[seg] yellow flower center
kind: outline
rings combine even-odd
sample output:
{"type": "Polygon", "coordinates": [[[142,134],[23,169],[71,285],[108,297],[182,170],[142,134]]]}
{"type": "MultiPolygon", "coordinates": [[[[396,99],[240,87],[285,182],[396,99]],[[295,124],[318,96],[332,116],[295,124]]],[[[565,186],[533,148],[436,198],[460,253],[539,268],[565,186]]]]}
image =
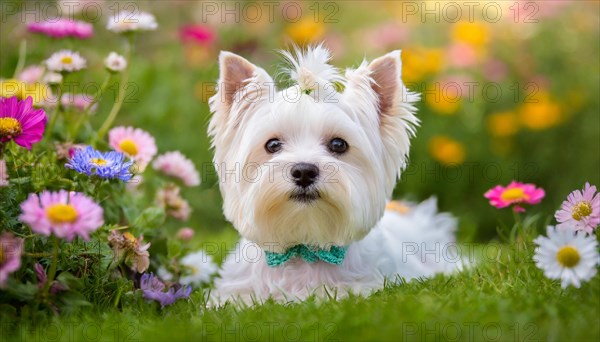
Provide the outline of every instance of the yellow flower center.
{"type": "Polygon", "coordinates": [[[107,164],[106,160],[99,158],[92,158],[89,162],[97,166],[105,166],[107,164]]]}
{"type": "Polygon", "coordinates": [[[9,117],[2,117],[4,118],[0,118],[0,137],[14,137],[18,135],[22,132],[22,128],[20,122],[16,119],[9,117]]]}
{"type": "Polygon", "coordinates": [[[78,214],[76,210],[72,205],[66,204],[55,204],[50,206],[46,210],[46,214],[48,219],[53,223],[72,223],[78,218],[78,214]]]}
{"type": "Polygon", "coordinates": [[[0,245],[0,265],[2,265],[4,261],[4,253],[3,251],[4,247],[1,243],[0,245]]]}
{"type": "Polygon", "coordinates": [[[188,267],[190,270],[192,275],[195,275],[199,273],[199,269],[196,267],[192,266],[188,266],[188,267]]]}
{"type": "Polygon", "coordinates": [[[137,145],[135,143],[132,139],[124,139],[119,143],[119,147],[122,151],[131,156],[133,156],[137,155],[138,151],[137,145]]]}
{"type": "Polygon", "coordinates": [[[572,214],[573,219],[579,221],[583,218],[589,216],[592,212],[592,208],[590,203],[586,201],[580,201],[573,207],[572,214]]]}
{"type": "Polygon", "coordinates": [[[128,245],[132,247],[135,247],[138,241],[137,240],[131,233],[127,232],[126,232],[124,233],[123,234],[124,239],[125,238],[128,245]]]}
{"type": "Polygon", "coordinates": [[[564,267],[571,268],[575,266],[579,263],[580,259],[580,255],[578,251],[573,247],[568,245],[561,248],[558,252],[556,256],[557,261],[564,267]]]}
{"type": "Polygon", "coordinates": [[[61,63],[66,64],[71,64],[73,61],[72,57],[69,56],[65,56],[61,58],[61,63]]]}
{"type": "Polygon", "coordinates": [[[507,189],[502,192],[501,197],[503,200],[508,201],[517,201],[522,200],[526,198],[526,196],[522,188],[511,188],[511,189],[507,189]]]}

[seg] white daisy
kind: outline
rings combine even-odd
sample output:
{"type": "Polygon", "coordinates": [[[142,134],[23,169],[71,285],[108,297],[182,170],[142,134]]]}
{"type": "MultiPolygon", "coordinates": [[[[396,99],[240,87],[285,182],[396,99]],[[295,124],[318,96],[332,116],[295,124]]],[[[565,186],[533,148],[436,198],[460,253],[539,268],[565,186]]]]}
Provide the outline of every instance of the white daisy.
{"type": "MultiPolygon", "coordinates": [[[[182,275],[179,280],[179,283],[183,285],[187,285],[191,284],[197,286],[203,283],[208,283],[213,275],[217,272],[218,266],[213,261],[212,257],[201,250],[187,255],[180,260],[180,265],[182,269],[182,275]]],[[[157,271],[157,275],[162,279],[166,281],[173,281],[174,277],[165,267],[160,266],[157,271]]]]}
{"type": "Polygon", "coordinates": [[[49,71],[56,72],[71,72],[78,71],[86,67],[86,60],[80,56],[78,52],[74,52],[69,50],[62,50],[55,53],[48,58],[45,62],[46,66],[49,71]]]}
{"type": "Polygon", "coordinates": [[[216,273],[218,269],[217,265],[213,261],[212,257],[204,252],[202,249],[198,251],[187,255],[180,260],[180,264],[184,270],[182,277],[180,279],[180,283],[184,285],[190,284],[194,285],[198,285],[209,282],[212,275],[216,273]]]}
{"type": "Polygon", "coordinates": [[[42,82],[48,84],[58,84],[62,83],[63,77],[60,73],[52,72],[47,72],[43,77],[42,82]]]}
{"type": "Polygon", "coordinates": [[[134,31],[148,31],[157,29],[158,25],[154,16],[150,13],[138,11],[121,11],[110,18],[107,24],[107,29],[114,32],[119,33],[134,31]]]}
{"type": "Polygon", "coordinates": [[[560,279],[562,287],[565,288],[569,285],[573,285],[579,289],[581,282],[590,280],[597,273],[596,265],[600,264],[600,256],[597,249],[598,244],[596,240],[595,236],[585,236],[585,234],[574,234],[573,230],[558,230],[552,226],[548,226],[547,231],[548,237],[540,236],[533,241],[537,246],[533,259],[538,267],[543,270],[545,276],[551,279],[560,279]]]}
{"type": "Polygon", "coordinates": [[[115,52],[111,52],[104,61],[105,65],[105,66],[109,71],[114,72],[120,72],[124,70],[127,66],[127,62],[125,58],[115,52]]]}

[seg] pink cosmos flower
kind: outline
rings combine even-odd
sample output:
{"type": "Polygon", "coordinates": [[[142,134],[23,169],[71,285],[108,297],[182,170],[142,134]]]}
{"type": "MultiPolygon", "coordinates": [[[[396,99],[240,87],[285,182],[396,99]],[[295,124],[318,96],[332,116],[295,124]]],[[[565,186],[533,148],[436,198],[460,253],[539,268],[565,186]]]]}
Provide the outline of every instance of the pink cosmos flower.
{"type": "Polygon", "coordinates": [[[152,159],[157,154],[157,149],[154,138],[147,132],[138,128],[128,127],[121,127],[112,128],[109,133],[109,145],[115,150],[124,153],[133,160],[140,169],[139,172],[143,171],[152,159]]]}
{"type": "Polygon", "coordinates": [[[513,209],[517,212],[522,212],[526,210],[520,204],[528,204],[532,205],[540,203],[543,198],[544,198],[545,194],[544,190],[540,188],[536,188],[535,184],[526,184],[514,181],[512,181],[508,186],[504,187],[499,185],[491,189],[484,194],[484,197],[490,200],[490,204],[500,209],[513,205],[513,209]]]}
{"type": "Polygon", "coordinates": [[[562,204],[561,209],[555,213],[555,217],[558,222],[557,228],[562,229],[567,229],[572,226],[575,230],[580,230],[590,234],[597,228],[600,223],[600,195],[597,191],[596,186],[592,186],[587,182],[582,190],[576,190],[570,193],[566,200],[562,204]]]}
{"type": "Polygon", "coordinates": [[[0,160],[0,187],[8,186],[9,185],[8,178],[8,172],[5,160],[1,159],[0,160]]]}
{"type": "Polygon", "coordinates": [[[157,157],[153,164],[153,168],[169,176],[173,176],[182,180],[186,186],[196,186],[200,184],[199,174],[191,160],[188,159],[178,151],[168,152],[157,157]]]}
{"type": "Polygon", "coordinates": [[[403,43],[406,42],[409,36],[409,32],[406,27],[406,25],[401,25],[393,21],[389,21],[372,28],[370,28],[362,32],[362,36],[363,42],[373,49],[378,50],[384,50],[396,48],[403,43]]]}
{"type": "Polygon", "coordinates": [[[93,34],[93,27],[90,23],[62,18],[56,21],[48,21],[31,23],[26,26],[30,32],[43,34],[50,37],[55,38],[76,37],[74,38],[85,39],[90,38],[93,34]]]}
{"type": "Polygon", "coordinates": [[[467,68],[475,65],[478,61],[478,56],[477,52],[474,47],[469,44],[461,43],[455,43],[450,46],[447,51],[448,63],[452,66],[460,68],[467,68]]]}
{"type": "Polygon", "coordinates": [[[0,143],[4,143],[13,140],[19,145],[30,150],[33,144],[39,142],[42,138],[45,128],[47,118],[43,109],[36,109],[32,108],[33,100],[31,96],[20,102],[15,96],[10,98],[0,98],[0,143]]]}
{"type": "Polygon", "coordinates": [[[32,194],[21,204],[22,213],[19,218],[23,222],[29,225],[34,232],[48,236],[53,233],[58,237],[70,241],[79,236],[87,241],[89,238],[89,234],[95,231],[103,225],[103,209],[91,199],[80,193],[61,190],[57,192],[44,191],[40,195],[32,194]]]}
{"type": "Polygon", "coordinates": [[[66,93],[61,96],[61,104],[66,108],[73,108],[78,111],[83,112],[90,107],[88,111],[89,114],[93,114],[96,112],[98,105],[97,103],[93,103],[94,98],[90,95],[84,94],[76,94],[66,93]]]}
{"type": "Polygon", "coordinates": [[[44,67],[40,65],[31,65],[33,66],[29,66],[24,69],[18,74],[17,79],[26,83],[37,83],[41,82],[43,76],[45,71],[44,67]]]}
{"type": "Polygon", "coordinates": [[[15,237],[12,233],[4,231],[0,237],[0,288],[4,288],[9,275],[20,268],[21,264],[21,257],[23,246],[23,241],[21,238],[15,237]]]}
{"type": "Polygon", "coordinates": [[[179,229],[176,235],[178,239],[185,241],[188,241],[192,239],[195,233],[193,229],[188,227],[184,227],[184,228],[179,229]]]}

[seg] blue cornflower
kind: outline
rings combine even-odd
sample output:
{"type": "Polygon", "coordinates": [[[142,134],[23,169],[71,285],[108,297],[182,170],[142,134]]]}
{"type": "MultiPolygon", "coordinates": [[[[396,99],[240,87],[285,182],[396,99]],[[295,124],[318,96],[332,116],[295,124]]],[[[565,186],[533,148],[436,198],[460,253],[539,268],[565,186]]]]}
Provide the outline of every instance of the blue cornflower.
{"type": "Polygon", "coordinates": [[[182,286],[176,291],[172,286],[164,293],[165,284],[160,281],[160,280],[151,273],[149,274],[143,274],[140,281],[140,286],[146,299],[154,300],[160,302],[162,307],[173,304],[177,299],[184,298],[188,298],[192,290],[192,286],[182,286]]]}
{"type": "Polygon", "coordinates": [[[106,152],[97,151],[90,146],[84,147],[86,148],[76,150],[73,156],[65,166],[78,172],[91,176],[95,175],[101,178],[108,179],[117,178],[124,181],[129,181],[133,176],[129,169],[133,165],[133,161],[124,161],[125,156],[123,153],[114,151],[106,152]]]}

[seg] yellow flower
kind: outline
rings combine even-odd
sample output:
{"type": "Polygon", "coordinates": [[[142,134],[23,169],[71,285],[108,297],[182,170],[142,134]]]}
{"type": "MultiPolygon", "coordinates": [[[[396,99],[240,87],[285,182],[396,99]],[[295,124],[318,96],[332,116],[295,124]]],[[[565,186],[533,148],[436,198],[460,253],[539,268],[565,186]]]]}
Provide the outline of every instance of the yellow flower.
{"type": "Polygon", "coordinates": [[[44,84],[40,83],[32,83],[28,84],[24,83],[22,85],[20,98],[24,99],[28,97],[32,97],[33,101],[33,106],[37,106],[37,107],[41,106],[49,100],[51,96],[50,88],[44,84]]]}
{"type": "Polygon", "coordinates": [[[477,22],[471,22],[461,21],[454,25],[452,33],[452,37],[455,42],[459,42],[466,43],[479,48],[484,47],[489,41],[490,37],[490,33],[489,29],[485,24],[477,22]]]}
{"type": "Polygon", "coordinates": [[[20,100],[26,99],[28,97],[32,97],[33,105],[38,107],[43,105],[45,101],[50,99],[51,95],[50,88],[44,84],[40,83],[34,83],[28,84],[14,79],[0,80],[0,97],[11,97],[16,96],[20,100]]]}
{"type": "Polygon", "coordinates": [[[487,126],[488,130],[492,136],[501,138],[506,137],[512,136],[518,132],[519,128],[519,122],[518,118],[515,113],[511,112],[498,112],[490,115],[487,119],[487,126]]]}
{"type": "Polygon", "coordinates": [[[294,42],[301,45],[315,41],[319,39],[324,35],[325,31],[325,26],[320,22],[315,22],[312,16],[301,20],[288,26],[286,30],[287,35],[291,37],[294,42]]]}
{"type": "Polygon", "coordinates": [[[439,49],[418,48],[411,48],[407,49],[402,52],[402,77],[405,83],[417,82],[430,75],[438,73],[442,67],[442,51],[439,49]]]}
{"type": "Polygon", "coordinates": [[[519,113],[521,123],[526,127],[532,130],[542,130],[550,128],[557,125],[561,122],[563,117],[560,105],[551,99],[549,94],[545,91],[540,91],[537,96],[521,106],[519,113]]]}
{"type": "Polygon", "coordinates": [[[427,93],[425,96],[425,103],[438,114],[445,115],[452,115],[456,114],[462,103],[461,99],[457,96],[458,94],[449,93],[448,88],[445,93],[440,86],[439,89],[434,93],[427,93]]]}
{"type": "Polygon", "coordinates": [[[466,155],[465,147],[459,142],[446,136],[437,136],[432,138],[429,142],[429,151],[433,158],[440,162],[441,164],[449,166],[463,163],[465,159],[466,155]]]}
{"type": "Polygon", "coordinates": [[[21,96],[21,82],[15,79],[7,79],[5,80],[0,80],[0,97],[10,97],[17,96],[20,100],[21,96]]]}

